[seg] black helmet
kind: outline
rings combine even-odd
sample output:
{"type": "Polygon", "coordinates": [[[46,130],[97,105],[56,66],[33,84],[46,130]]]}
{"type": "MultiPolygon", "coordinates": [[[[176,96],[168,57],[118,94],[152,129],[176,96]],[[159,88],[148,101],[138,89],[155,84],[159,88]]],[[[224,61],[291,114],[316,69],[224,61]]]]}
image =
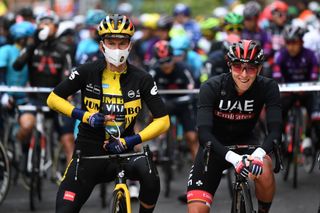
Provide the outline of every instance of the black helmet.
{"type": "Polygon", "coordinates": [[[259,15],[261,11],[261,6],[258,2],[254,1],[250,1],[246,3],[244,8],[243,13],[244,18],[248,18],[255,17],[259,16],[259,15]]]}
{"type": "Polygon", "coordinates": [[[19,15],[20,15],[25,18],[34,18],[34,16],[33,9],[30,7],[24,7],[19,10],[19,15]]]}
{"type": "Polygon", "coordinates": [[[287,41],[293,40],[297,40],[302,39],[303,36],[306,32],[307,31],[303,28],[299,26],[289,25],[287,26],[286,26],[283,32],[284,39],[287,41]]]}
{"type": "Polygon", "coordinates": [[[173,24],[173,18],[172,16],[164,15],[162,16],[160,16],[159,20],[157,22],[157,29],[165,29],[170,30],[173,24]]]}

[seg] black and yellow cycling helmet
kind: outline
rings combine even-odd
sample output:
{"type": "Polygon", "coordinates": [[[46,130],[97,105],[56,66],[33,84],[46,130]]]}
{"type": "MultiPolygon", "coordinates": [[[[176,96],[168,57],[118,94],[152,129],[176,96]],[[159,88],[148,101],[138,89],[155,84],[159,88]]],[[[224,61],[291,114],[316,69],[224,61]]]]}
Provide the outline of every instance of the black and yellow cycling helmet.
{"type": "Polygon", "coordinates": [[[127,16],[118,14],[113,14],[111,15],[107,15],[100,23],[98,27],[98,33],[101,38],[108,38],[112,37],[125,38],[127,37],[130,38],[134,35],[135,30],[134,26],[132,22],[127,16]]]}

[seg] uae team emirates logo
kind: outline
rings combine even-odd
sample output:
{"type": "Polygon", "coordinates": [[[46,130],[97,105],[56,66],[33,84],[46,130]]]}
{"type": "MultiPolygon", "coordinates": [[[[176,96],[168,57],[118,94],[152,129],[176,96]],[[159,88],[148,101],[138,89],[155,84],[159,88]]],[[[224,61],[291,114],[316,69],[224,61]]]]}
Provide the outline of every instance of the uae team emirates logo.
{"type": "Polygon", "coordinates": [[[237,100],[231,101],[233,100],[220,100],[219,106],[219,110],[215,110],[214,114],[219,117],[226,119],[233,120],[245,120],[254,118],[255,113],[253,113],[254,100],[245,100],[241,101],[237,100]]]}

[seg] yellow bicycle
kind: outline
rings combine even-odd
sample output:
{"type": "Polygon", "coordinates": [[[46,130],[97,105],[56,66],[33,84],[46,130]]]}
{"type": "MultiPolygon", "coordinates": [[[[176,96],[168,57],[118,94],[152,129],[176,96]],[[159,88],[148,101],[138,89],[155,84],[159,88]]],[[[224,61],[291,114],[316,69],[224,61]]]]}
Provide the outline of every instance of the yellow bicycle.
{"type": "MultiPolygon", "coordinates": [[[[148,145],[145,145],[142,152],[107,155],[99,156],[80,156],[80,150],[76,150],[77,156],[77,167],[81,158],[81,160],[105,159],[116,161],[118,166],[117,171],[117,176],[115,180],[115,186],[113,191],[110,212],[113,213],[130,213],[132,212],[131,208],[131,204],[130,195],[126,181],[126,176],[124,166],[132,157],[145,156],[147,165],[149,169],[150,174],[153,170],[150,163],[152,159],[151,153],[150,149],[148,145]]],[[[77,178],[77,173],[76,176],[77,178]]]]}

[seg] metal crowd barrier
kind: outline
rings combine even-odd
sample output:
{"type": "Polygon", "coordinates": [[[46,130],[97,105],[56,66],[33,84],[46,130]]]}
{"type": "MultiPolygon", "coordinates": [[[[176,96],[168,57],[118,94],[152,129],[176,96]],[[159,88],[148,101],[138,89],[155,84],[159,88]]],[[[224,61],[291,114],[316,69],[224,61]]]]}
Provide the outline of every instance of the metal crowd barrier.
{"type": "MultiPolygon", "coordinates": [[[[302,83],[297,83],[279,84],[280,93],[281,92],[293,92],[314,91],[320,91],[320,82],[300,82],[302,83]]],[[[0,86],[0,92],[17,92],[38,93],[50,93],[53,89],[54,88],[42,87],[29,87],[9,86],[0,86]]],[[[199,89],[194,89],[190,90],[186,89],[180,89],[178,90],[159,90],[159,94],[197,94],[199,91],[199,89]]]]}

